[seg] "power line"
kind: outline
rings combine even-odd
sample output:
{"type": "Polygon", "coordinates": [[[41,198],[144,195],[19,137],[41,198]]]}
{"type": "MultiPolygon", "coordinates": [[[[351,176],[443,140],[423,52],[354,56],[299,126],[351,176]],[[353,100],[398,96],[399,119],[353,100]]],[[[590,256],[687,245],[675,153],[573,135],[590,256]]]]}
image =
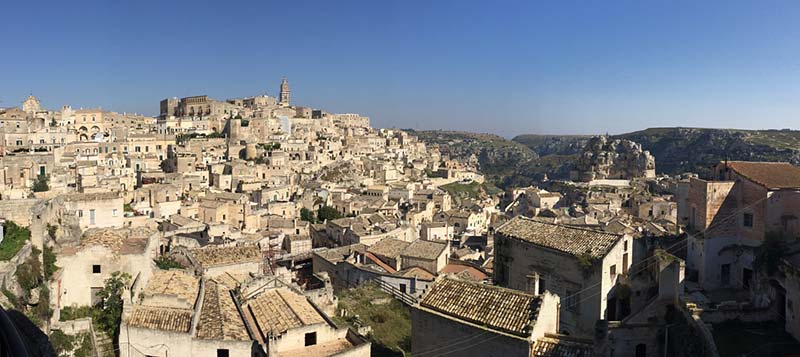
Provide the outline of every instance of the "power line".
{"type": "MultiPolygon", "coordinates": [[[[710,225],[701,232],[697,233],[695,236],[697,237],[704,236],[708,231],[729,219],[736,217],[740,213],[745,210],[755,205],[768,198],[769,197],[764,197],[756,201],[719,220],[710,225]]],[[[580,290],[564,298],[564,300],[571,298],[577,295],[594,287],[602,284],[602,278],[601,281],[586,288],[580,290]]],[[[681,244],[688,244],[688,239],[677,242],[663,250],[668,251],[681,244]]],[[[643,260],[633,264],[628,269],[634,268],[633,267],[646,262],[651,259],[656,258],[653,254],[652,256],[648,257],[643,260]]],[[[637,271],[637,273],[646,270],[644,269],[637,271]]]]}

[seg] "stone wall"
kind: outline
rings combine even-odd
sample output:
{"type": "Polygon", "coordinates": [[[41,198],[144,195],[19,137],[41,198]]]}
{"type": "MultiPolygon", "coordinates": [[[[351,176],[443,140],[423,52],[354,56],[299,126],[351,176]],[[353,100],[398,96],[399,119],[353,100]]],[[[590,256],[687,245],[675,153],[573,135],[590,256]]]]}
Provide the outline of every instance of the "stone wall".
{"type": "Polygon", "coordinates": [[[1,217],[7,220],[11,220],[21,226],[30,226],[31,222],[31,208],[40,201],[37,199],[24,199],[20,200],[0,200],[0,217],[1,217]]]}

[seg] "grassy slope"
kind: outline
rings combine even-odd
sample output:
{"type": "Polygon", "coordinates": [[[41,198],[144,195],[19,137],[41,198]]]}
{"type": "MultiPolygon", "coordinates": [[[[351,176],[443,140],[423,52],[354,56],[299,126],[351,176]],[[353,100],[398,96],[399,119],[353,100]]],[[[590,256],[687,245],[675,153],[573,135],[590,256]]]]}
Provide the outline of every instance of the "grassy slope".
{"type": "Polygon", "coordinates": [[[366,284],[358,288],[345,290],[339,294],[339,305],[337,311],[337,316],[333,319],[339,324],[345,324],[355,327],[361,325],[370,326],[372,331],[369,337],[373,343],[373,355],[402,355],[402,351],[410,351],[411,331],[410,309],[373,284],[366,284]],[[342,310],[346,311],[348,316],[343,318],[339,317],[342,310]]]}
{"type": "Polygon", "coordinates": [[[17,226],[14,222],[8,221],[5,225],[3,242],[0,242],[0,261],[7,261],[15,256],[19,250],[23,247],[25,243],[30,237],[30,231],[26,228],[17,226]]]}

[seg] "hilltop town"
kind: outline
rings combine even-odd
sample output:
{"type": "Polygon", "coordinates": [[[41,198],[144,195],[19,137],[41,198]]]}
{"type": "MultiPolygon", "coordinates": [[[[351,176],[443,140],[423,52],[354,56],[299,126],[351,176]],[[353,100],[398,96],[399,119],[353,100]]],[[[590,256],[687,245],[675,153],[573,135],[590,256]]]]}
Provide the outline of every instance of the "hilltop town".
{"type": "Polygon", "coordinates": [[[0,220],[0,304],[3,308],[2,330],[15,332],[30,355],[87,356],[609,356],[724,356],[760,348],[767,353],[787,353],[800,349],[800,316],[795,312],[800,294],[800,168],[788,162],[713,160],[701,173],[660,172],[658,158],[632,138],[609,137],[531,138],[571,165],[552,164],[523,144],[488,135],[373,128],[369,117],[293,104],[288,78],[281,80],[277,94],[219,100],[204,95],[163,99],[156,117],[68,106],[50,110],[33,94],[16,107],[0,109],[0,220]]]}

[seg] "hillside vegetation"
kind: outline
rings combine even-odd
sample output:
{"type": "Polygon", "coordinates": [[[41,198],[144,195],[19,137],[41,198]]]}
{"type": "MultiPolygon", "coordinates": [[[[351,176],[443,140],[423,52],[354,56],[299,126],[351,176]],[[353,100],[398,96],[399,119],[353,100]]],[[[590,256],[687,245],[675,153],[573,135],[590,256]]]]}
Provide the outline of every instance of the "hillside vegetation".
{"type": "Polygon", "coordinates": [[[656,158],[656,168],[659,173],[676,174],[686,172],[693,172],[707,174],[711,165],[724,160],[769,161],[783,161],[800,165],[800,131],[786,130],[758,130],[679,128],[652,128],[645,130],[614,136],[640,143],[645,150],[649,150],[656,158]]]}
{"type": "Polygon", "coordinates": [[[422,131],[408,130],[409,133],[416,136],[428,145],[434,147],[438,147],[441,154],[461,161],[477,163],[482,173],[486,175],[488,179],[494,183],[502,182],[504,178],[513,174],[520,163],[526,163],[539,157],[536,153],[525,145],[491,134],[474,133],[455,131],[422,131]]]}
{"type": "MultiPolygon", "coordinates": [[[[409,131],[429,145],[438,146],[442,153],[456,159],[478,162],[479,168],[493,184],[501,188],[534,184],[546,175],[551,179],[566,179],[574,163],[591,136],[577,135],[520,135],[511,140],[496,135],[449,131],[409,131]]],[[[677,128],[653,128],[612,136],[611,139],[626,139],[639,143],[655,157],[657,173],[676,174],[692,172],[706,176],[713,164],[726,160],[769,161],[786,161],[800,166],[800,130],[751,130],[731,129],[677,128]]]]}

